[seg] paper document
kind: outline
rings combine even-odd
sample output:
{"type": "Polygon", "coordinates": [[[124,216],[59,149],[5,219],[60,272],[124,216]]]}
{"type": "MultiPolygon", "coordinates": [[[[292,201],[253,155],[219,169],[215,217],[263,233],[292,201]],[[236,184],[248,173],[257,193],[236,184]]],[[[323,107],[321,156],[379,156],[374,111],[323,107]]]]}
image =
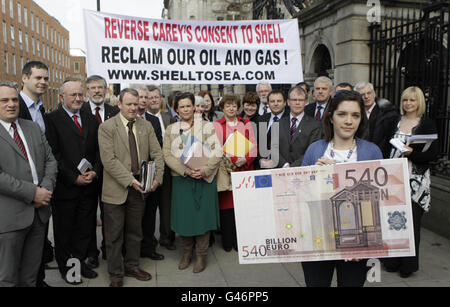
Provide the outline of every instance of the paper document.
{"type": "MultiPolygon", "coordinates": [[[[207,164],[209,159],[212,155],[210,149],[204,144],[200,140],[193,136],[192,135],[190,139],[187,143],[183,153],[180,158],[185,165],[191,169],[200,169],[204,168],[207,164]]],[[[214,173],[210,176],[203,179],[209,183],[213,181],[215,174],[214,173]]]]}
{"type": "Polygon", "coordinates": [[[231,156],[241,157],[245,157],[248,153],[254,146],[254,144],[246,138],[243,134],[236,130],[234,133],[229,135],[223,146],[223,152],[230,155],[231,156]]]}
{"type": "Polygon", "coordinates": [[[149,190],[151,187],[155,177],[156,165],[154,161],[150,161],[146,162],[147,161],[142,161],[141,166],[141,189],[145,191],[149,190]]]}
{"type": "Polygon", "coordinates": [[[77,167],[81,174],[83,174],[88,171],[93,170],[93,166],[92,165],[87,159],[83,158],[80,162],[77,167]]]}

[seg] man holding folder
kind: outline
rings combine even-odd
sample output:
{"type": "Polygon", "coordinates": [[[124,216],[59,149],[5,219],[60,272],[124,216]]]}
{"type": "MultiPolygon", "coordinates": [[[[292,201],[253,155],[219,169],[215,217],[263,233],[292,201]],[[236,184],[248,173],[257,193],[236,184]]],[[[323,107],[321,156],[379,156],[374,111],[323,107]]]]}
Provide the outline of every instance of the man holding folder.
{"type": "Polygon", "coordinates": [[[108,258],[108,270],[110,275],[111,287],[123,287],[123,276],[130,276],[143,281],[150,280],[153,276],[139,268],[140,246],[142,238],[142,226],[141,222],[145,207],[144,193],[154,191],[162,182],[163,177],[164,163],[162,152],[153,128],[149,122],[140,118],[136,118],[138,106],[139,93],[133,89],[127,88],[121,91],[118,104],[120,112],[110,120],[103,123],[99,129],[99,140],[100,154],[104,169],[102,200],[104,202],[106,247],[108,258]],[[155,160],[156,168],[155,178],[149,191],[142,190],[140,167],[141,161],[155,160]],[[125,242],[126,254],[122,261],[122,246],[125,242]]]}

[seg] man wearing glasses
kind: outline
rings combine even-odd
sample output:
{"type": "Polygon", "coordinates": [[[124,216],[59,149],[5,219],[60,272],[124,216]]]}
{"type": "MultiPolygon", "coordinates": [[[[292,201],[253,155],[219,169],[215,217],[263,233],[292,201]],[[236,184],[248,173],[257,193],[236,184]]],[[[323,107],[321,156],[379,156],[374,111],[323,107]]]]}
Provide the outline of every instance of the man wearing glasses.
{"type": "Polygon", "coordinates": [[[96,226],[96,215],[98,199],[98,187],[97,176],[100,172],[100,161],[98,143],[98,121],[92,114],[81,109],[84,102],[84,92],[81,81],[70,77],[64,81],[59,94],[60,105],[57,110],[47,115],[48,126],[46,130],[47,138],[58,164],[57,182],[53,196],[53,218],[55,245],[55,255],[62,278],[69,284],[81,284],[81,279],[71,275],[72,271],[68,264],[68,260],[80,260],[81,275],[85,278],[97,278],[97,273],[88,267],[84,262],[87,256],[88,247],[90,243],[92,231],[96,226]]]}
{"type": "Polygon", "coordinates": [[[289,90],[287,102],[290,108],[290,112],[289,116],[284,117],[280,120],[279,147],[279,159],[278,168],[287,167],[296,167],[301,166],[304,154],[310,144],[320,139],[322,133],[321,126],[321,122],[315,120],[311,117],[305,114],[304,109],[307,102],[306,92],[299,86],[295,86],[289,90]]]}

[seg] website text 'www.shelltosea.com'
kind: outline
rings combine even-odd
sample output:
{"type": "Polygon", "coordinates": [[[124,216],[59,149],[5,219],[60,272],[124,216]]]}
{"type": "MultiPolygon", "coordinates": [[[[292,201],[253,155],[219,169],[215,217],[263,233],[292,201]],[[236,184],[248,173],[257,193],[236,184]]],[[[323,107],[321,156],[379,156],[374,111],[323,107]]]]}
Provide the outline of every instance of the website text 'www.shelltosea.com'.
{"type": "Polygon", "coordinates": [[[263,80],[269,81],[272,80],[276,80],[275,71],[248,71],[244,72],[240,71],[200,71],[154,70],[150,71],[142,70],[120,70],[108,69],[108,75],[110,80],[137,80],[160,81],[198,81],[196,82],[205,81],[250,81],[254,80],[258,81],[263,80]]]}

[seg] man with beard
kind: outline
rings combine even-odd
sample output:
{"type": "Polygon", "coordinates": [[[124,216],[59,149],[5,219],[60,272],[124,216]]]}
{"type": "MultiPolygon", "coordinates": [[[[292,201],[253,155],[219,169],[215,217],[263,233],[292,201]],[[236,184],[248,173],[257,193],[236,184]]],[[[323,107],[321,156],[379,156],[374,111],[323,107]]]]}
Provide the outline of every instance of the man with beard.
{"type": "Polygon", "coordinates": [[[55,255],[62,278],[69,284],[81,284],[81,279],[77,278],[73,279],[68,276],[68,260],[76,258],[80,261],[81,275],[86,278],[95,278],[98,274],[87,266],[84,262],[86,258],[92,232],[96,225],[95,220],[98,198],[98,183],[96,178],[100,170],[100,161],[98,145],[98,121],[92,114],[80,109],[83,104],[84,93],[81,80],[70,78],[65,80],[60,89],[59,98],[61,104],[57,110],[47,115],[47,121],[48,125],[46,134],[53,153],[58,163],[58,170],[57,181],[53,197],[53,218],[55,245],[55,255]],[[79,167],[82,162],[86,160],[92,165],[85,170],[79,167]]]}
{"type": "MultiPolygon", "coordinates": [[[[84,103],[81,109],[94,115],[97,119],[99,125],[110,118],[116,115],[120,110],[116,107],[105,103],[105,98],[107,86],[106,80],[102,77],[98,75],[92,75],[87,78],[86,83],[86,87],[89,100],[88,102],[84,103]]],[[[91,237],[91,241],[89,247],[88,256],[85,263],[92,269],[99,267],[99,262],[98,258],[99,254],[97,247],[96,229],[94,227],[91,237]]],[[[100,210],[101,211],[100,215],[102,223],[102,238],[101,247],[103,259],[106,259],[106,253],[104,236],[103,217],[104,217],[103,210],[103,204],[100,200],[101,198],[102,176],[102,170],[98,175],[98,181],[99,185],[98,190],[98,195],[100,210]]]]}

